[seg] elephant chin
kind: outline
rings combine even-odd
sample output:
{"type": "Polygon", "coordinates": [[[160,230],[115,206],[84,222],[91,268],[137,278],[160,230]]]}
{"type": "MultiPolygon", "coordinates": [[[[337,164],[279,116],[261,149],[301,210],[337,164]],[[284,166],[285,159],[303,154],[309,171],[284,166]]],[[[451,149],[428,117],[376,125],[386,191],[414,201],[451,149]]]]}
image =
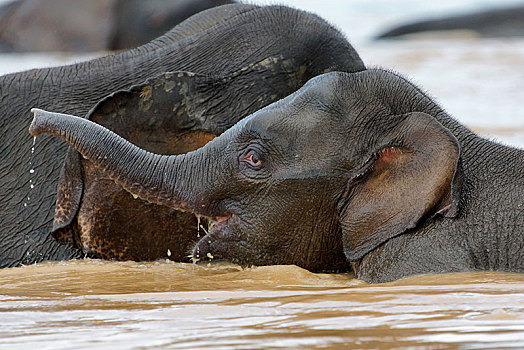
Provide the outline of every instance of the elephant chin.
{"type": "Polygon", "coordinates": [[[222,217],[208,218],[209,223],[209,230],[204,237],[199,240],[192,251],[192,258],[193,262],[205,262],[221,260],[227,260],[232,261],[229,250],[232,244],[238,244],[241,240],[241,236],[233,226],[237,226],[241,221],[237,215],[231,214],[232,215],[222,217]]]}

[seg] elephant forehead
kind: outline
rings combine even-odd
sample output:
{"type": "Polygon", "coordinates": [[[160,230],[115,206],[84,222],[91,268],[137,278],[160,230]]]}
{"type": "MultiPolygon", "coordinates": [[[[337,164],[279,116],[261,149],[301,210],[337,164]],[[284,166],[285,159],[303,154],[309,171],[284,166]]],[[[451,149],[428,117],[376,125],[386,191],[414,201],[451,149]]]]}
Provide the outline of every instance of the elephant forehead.
{"type": "Polygon", "coordinates": [[[270,138],[284,136],[288,137],[294,134],[298,134],[302,135],[316,133],[320,130],[335,124],[337,115],[336,110],[337,103],[332,99],[327,101],[323,96],[309,92],[306,94],[291,96],[257,112],[246,120],[245,127],[251,130],[255,130],[269,137],[270,138]]]}
{"type": "Polygon", "coordinates": [[[294,156],[302,158],[310,153],[321,154],[328,152],[333,142],[339,142],[333,121],[325,111],[309,106],[291,112],[288,110],[277,110],[267,111],[258,115],[247,122],[244,127],[244,131],[248,134],[260,139],[274,147],[280,149],[282,154],[286,154],[292,152],[294,156]]]}
{"type": "Polygon", "coordinates": [[[332,72],[312,79],[295,93],[256,112],[244,119],[240,124],[245,129],[258,135],[262,138],[274,140],[278,139],[282,144],[286,143],[290,146],[300,144],[301,141],[306,142],[308,147],[316,147],[319,152],[323,149],[331,146],[333,139],[340,143],[339,136],[350,130],[358,129],[360,124],[367,125],[366,119],[373,118],[378,114],[385,115],[390,113],[389,109],[383,106],[383,101],[378,101],[376,95],[385,88],[382,83],[387,78],[391,79],[392,74],[382,71],[377,71],[369,74],[332,72]],[[375,95],[374,89],[379,90],[375,95]]]}

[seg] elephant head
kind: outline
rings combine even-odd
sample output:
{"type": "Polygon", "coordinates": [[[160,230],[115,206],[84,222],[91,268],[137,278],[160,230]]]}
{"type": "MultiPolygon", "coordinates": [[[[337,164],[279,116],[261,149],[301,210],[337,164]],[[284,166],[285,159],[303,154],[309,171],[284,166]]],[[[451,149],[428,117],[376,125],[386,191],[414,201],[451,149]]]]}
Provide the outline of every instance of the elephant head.
{"type": "Polygon", "coordinates": [[[151,202],[213,218],[217,222],[193,249],[193,257],[200,260],[223,259],[242,264],[264,265],[271,264],[295,264],[313,271],[330,271],[348,268],[347,260],[357,261],[386,241],[438,216],[453,216],[457,214],[461,182],[460,146],[453,134],[435,118],[436,106],[417,89],[395,74],[380,70],[370,70],[358,73],[328,73],[312,79],[297,92],[250,115],[198,150],[179,156],[163,156],[144,151],[99,125],[80,118],[37,110],[30,131],[34,135],[44,132],[63,138],[132,194],[151,202]]]}
{"type": "MultiPolygon", "coordinates": [[[[88,114],[86,118],[102,125],[147,151],[169,155],[182,154],[201,147],[242,118],[296,89],[302,79],[298,71],[289,69],[289,63],[279,57],[252,64],[226,77],[216,77],[188,72],[172,72],[164,73],[128,90],[117,91],[97,103],[88,114]],[[263,79],[267,84],[255,84],[257,79],[263,79]]],[[[57,241],[83,249],[94,257],[141,260],[155,259],[164,256],[180,261],[186,258],[188,248],[202,231],[193,216],[168,208],[164,208],[139,200],[133,200],[130,195],[112,181],[88,159],[82,159],[72,147],[68,152],[59,182],[52,235],[57,241]],[[147,233],[140,235],[130,235],[128,231],[134,227],[147,227],[147,233]],[[170,227],[170,234],[166,234],[166,225],[170,227]],[[165,255],[168,248],[172,255],[165,255]],[[142,248],[149,244],[148,250],[142,248]]]]}
{"type": "MultiPolygon", "coordinates": [[[[151,50],[151,60],[163,65],[176,68],[145,76],[138,85],[114,92],[100,101],[87,113],[86,118],[102,125],[147,151],[168,155],[182,154],[199,148],[246,116],[296,91],[312,77],[333,70],[354,72],[365,69],[363,62],[341,33],[317,16],[298,10],[277,6],[261,7],[239,3],[202,12],[174,28],[170,33],[169,39],[179,42],[169,55],[151,50]]],[[[80,249],[90,257],[123,260],[151,260],[167,258],[177,261],[187,261],[187,250],[202,233],[199,220],[189,214],[137,200],[97,169],[92,162],[79,156],[77,152],[70,148],[58,184],[54,219],[51,233],[55,240],[80,249]]],[[[162,37],[152,43],[162,49],[167,39],[162,37]]],[[[118,82],[109,71],[103,80],[118,82]]],[[[94,92],[86,92],[91,98],[94,92]]]]}

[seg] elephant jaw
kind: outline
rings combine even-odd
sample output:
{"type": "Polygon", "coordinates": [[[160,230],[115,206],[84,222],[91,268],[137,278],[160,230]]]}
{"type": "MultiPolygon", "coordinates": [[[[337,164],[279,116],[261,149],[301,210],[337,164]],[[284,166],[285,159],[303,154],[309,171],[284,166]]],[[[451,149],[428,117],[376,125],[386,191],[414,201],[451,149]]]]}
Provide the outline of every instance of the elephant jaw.
{"type": "Polygon", "coordinates": [[[233,237],[230,226],[231,223],[238,221],[238,216],[231,214],[227,216],[217,216],[213,218],[209,218],[210,220],[209,230],[204,237],[199,240],[193,249],[191,257],[194,263],[222,259],[221,253],[228,243],[233,237]]]}

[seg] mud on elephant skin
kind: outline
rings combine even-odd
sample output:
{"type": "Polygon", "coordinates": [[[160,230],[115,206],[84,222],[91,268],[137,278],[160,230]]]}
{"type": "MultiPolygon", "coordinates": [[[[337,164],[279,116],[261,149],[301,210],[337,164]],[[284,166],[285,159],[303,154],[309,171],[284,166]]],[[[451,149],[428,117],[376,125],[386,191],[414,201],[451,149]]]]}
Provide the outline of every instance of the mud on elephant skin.
{"type": "Polygon", "coordinates": [[[0,127],[8,142],[0,143],[0,152],[5,160],[0,168],[0,206],[7,209],[0,212],[0,267],[90,255],[103,258],[145,260],[171,257],[174,261],[186,259],[189,247],[197,238],[197,219],[190,214],[136,200],[76,153],[67,149],[67,143],[46,136],[38,137],[32,163],[35,172],[30,175],[28,162],[33,140],[25,131],[31,122],[29,110],[32,106],[84,116],[104,125],[148,150],[166,154],[183,153],[202,145],[247,115],[297,90],[310,78],[330,70],[357,71],[365,69],[357,53],[339,32],[319,17],[305,12],[280,6],[264,7],[236,4],[209,9],[188,19],[163,36],[140,48],[90,61],[69,66],[33,70],[0,77],[0,127]],[[36,184],[30,193],[31,201],[24,207],[29,191],[29,180],[36,184]],[[60,240],[74,246],[56,244],[50,232],[60,240]]]}
{"type": "Polygon", "coordinates": [[[193,252],[194,259],[224,259],[243,264],[295,264],[315,271],[338,270],[351,265],[357,277],[370,282],[385,282],[414,274],[485,270],[524,271],[523,233],[524,177],[522,170],[524,152],[480,138],[452,118],[418,88],[397,74],[381,70],[368,70],[357,73],[328,73],[312,79],[297,92],[247,117],[200,149],[181,156],[159,156],[144,151],[96,124],[80,118],[37,110],[30,130],[35,136],[44,131],[66,140],[130,192],[148,201],[201,214],[215,219],[218,223],[197,244],[193,252]]]}

